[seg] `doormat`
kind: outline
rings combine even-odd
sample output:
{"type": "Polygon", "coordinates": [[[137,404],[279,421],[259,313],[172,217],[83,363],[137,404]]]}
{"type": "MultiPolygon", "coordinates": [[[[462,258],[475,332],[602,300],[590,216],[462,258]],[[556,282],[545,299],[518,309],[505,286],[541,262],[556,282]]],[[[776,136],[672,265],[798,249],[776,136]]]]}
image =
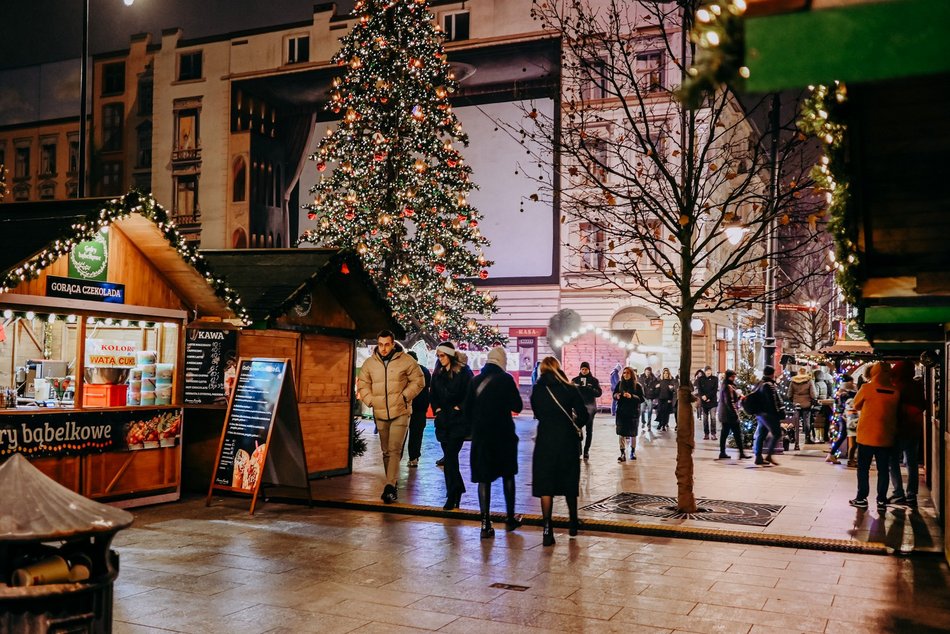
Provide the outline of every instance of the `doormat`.
{"type": "Polygon", "coordinates": [[[676,508],[676,499],[668,496],[623,492],[584,507],[582,510],[599,512],[638,515],[669,519],[689,519],[720,523],[735,524],[751,526],[768,526],[785,506],[777,505],[706,499],[697,499],[697,513],[683,513],[676,508]]]}

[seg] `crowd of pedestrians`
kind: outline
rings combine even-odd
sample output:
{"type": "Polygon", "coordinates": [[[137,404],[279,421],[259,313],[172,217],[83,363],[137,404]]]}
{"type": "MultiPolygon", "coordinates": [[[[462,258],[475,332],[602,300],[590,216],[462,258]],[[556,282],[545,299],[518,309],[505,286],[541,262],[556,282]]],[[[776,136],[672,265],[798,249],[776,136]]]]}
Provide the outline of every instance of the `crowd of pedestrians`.
{"type": "MultiPolygon", "coordinates": [[[[398,500],[399,463],[408,437],[408,467],[418,468],[427,409],[433,414],[436,437],[444,454],[436,463],[444,468],[446,510],[456,509],[466,488],[458,457],[465,442],[470,440],[470,482],[477,484],[482,539],[495,536],[490,514],[492,483],[501,478],[506,510],[505,530],[514,531],[522,524],[515,510],[515,478],[518,473],[518,440],[513,417],[525,407],[517,383],[507,371],[507,356],[503,347],[492,348],[477,376],[469,366],[466,354],[447,341],[436,347],[437,362],[431,373],[417,361],[415,353],[404,351],[391,332],[383,331],[359,375],[358,397],[373,410],[380,439],[384,475],[383,502],[392,503],[398,500]]],[[[748,458],[741,422],[743,411],[755,418],[757,427],[753,442],[754,464],[775,467],[776,444],[782,439],[786,398],[797,411],[806,442],[816,442],[818,433],[813,418],[814,406],[821,396],[833,395],[838,410],[843,412],[827,461],[836,464],[843,444],[848,444],[848,465],[857,467],[857,496],[849,502],[857,508],[867,508],[871,463],[877,465],[876,504],[881,512],[890,504],[916,505],[918,490],[917,466],[925,402],[912,363],[898,362],[893,367],[881,362],[870,365],[857,382],[845,374],[836,390],[802,367],[783,392],[779,390],[773,366],[764,367],[761,380],[744,394],[736,387],[736,372],[729,368],[719,378],[709,366],[696,372],[693,383],[696,417],[703,422],[703,440],[719,440],[719,460],[730,459],[726,440],[731,436],[740,461],[748,458]],[[907,465],[908,479],[904,486],[901,464],[907,465]]],[[[604,390],[587,361],[581,362],[578,374],[570,380],[553,356],[536,363],[529,402],[538,424],[532,461],[532,494],[541,501],[544,547],[556,543],[551,522],[554,497],[563,496],[569,512],[569,535],[576,535],[581,527],[577,512],[581,461],[589,460],[595,419],[604,390]]],[[[657,376],[649,366],[640,375],[635,368],[618,364],[609,376],[611,409],[619,448],[618,463],[637,460],[638,437],[652,440],[655,432],[668,431],[671,414],[675,411],[679,382],[666,367],[657,376]]]]}

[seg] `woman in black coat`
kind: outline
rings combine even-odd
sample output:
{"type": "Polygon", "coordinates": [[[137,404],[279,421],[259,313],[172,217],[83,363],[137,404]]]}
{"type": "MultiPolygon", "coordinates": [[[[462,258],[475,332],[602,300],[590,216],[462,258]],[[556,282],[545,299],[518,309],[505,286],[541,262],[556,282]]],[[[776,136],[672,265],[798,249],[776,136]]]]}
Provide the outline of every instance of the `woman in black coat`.
{"type": "Polygon", "coordinates": [[[533,412],[539,422],[532,464],[532,494],[540,498],[543,520],[543,546],[552,546],[555,542],[551,521],[554,495],[564,495],[569,511],[569,533],[572,537],[578,533],[577,500],[579,486],[580,468],[579,464],[581,431],[586,424],[588,414],[580,393],[563,372],[558,361],[553,357],[546,357],[541,361],[539,378],[532,391],[531,402],[533,412]]]}
{"type": "Polygon", "coordinates": [[[473,374],[467,363],[467,356],[456,350],[452,342],[446,342],[439,345],[436,350],[438,363],[432,375],[431,386],[431,406],[433,410],[436,436],[442,446],[444,457],[444,474],[446,485],[447,500],[442,509],[449,510],[459,507],[461,495],[466,491],[460,472],[459,456],[463,443],[470,433],[469,422],[462,409],[473,374]]]}
{"type": "Polygon", "coordinates": [[[731,432],[739,452],[739,459],[746,459],[750,456],[745,455],[738,408],[739,396],[735,387],[736,371],[729,369],[724,373],[724,379],[721,384],[717,402],[717,415],[721,428],[719,459],[728,459],[729,457],[725,450],[727,436],[731,432]]]}
{"type": "Polygon", "coordinates": [[[630,460],[636,460],[635,452],[640,416],[640,407],[644,400],[643,388],[638,382],[636,373],[629,367],[625,367],[622,372],[620,381],[614,390],[613,397],[617,402],[616,421],[616,432],[619,438],[620,455],[617,462],[626,462],[626,439],[630,438],[630,460]]]}
{"type": "Polygon", "coordinates": [[[658,414],[657,412],[658,430],[668,430],[669,417],[673,409],[673,404],[675,400],[678,386],[676,380],[672,377],[668,368],[664,368],[657,384],[658,414]]]}
{"type": "Polygon", "coordinates": [[[494,537],[490,516],[491,482],[502,477],[507,514],[506,529],[511,532],[521,525],[520,518],[514,514],[515,476],[518,471],[518,440],[511,412],[520,413],[523,408],[523,402],[513,378],[506,372],[507,358],[504,348],[495,347],[488,354],[487,362],[481,373],[471,381],[463,411],[471,422],[472,437],[470,461],[473,482],[478,483],[478,493],[481,516],[481,538],[494,537]]]}

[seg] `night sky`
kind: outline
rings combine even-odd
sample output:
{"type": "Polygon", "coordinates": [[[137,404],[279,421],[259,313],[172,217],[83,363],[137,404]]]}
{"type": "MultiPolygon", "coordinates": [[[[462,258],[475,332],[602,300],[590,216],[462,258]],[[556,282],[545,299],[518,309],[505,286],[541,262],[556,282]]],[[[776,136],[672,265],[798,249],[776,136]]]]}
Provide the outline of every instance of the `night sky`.
{"type": "MultiPolygon", "coordinates": [[[[184,38],[189,39],[260,27],[304,21],[312,18],[314,5],[323,2],[312,0],[135,0],[130,8],[121,0],[90,0],[90,50],[92,54],[128,48],[130,35],[151,31],[154,42],[159,42],[162,29],[182,27],[184,38]]],[[[0,70],[76,58],[81,56],[82,18],[82,0],[17,0],[4,3],[0,29],[0,70]]],[[[346,14],[351,10],[354,0],[336,0],[338,13],[346,14]]]]}

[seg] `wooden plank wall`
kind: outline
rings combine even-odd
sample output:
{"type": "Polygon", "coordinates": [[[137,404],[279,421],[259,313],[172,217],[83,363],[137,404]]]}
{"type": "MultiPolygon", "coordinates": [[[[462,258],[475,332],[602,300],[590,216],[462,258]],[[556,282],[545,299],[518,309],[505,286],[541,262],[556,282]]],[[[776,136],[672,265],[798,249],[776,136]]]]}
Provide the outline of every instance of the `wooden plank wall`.
{"type": "Polygon", "coordinates": [[[301,366],[299,398],[305,445],[307,449],[307,464],[310,473],[321,473],[348,469],[351,431],[351,401],[354,383],[353,340],[320,335],[306,334],[303,338],[300,357],[301,366]]]}

